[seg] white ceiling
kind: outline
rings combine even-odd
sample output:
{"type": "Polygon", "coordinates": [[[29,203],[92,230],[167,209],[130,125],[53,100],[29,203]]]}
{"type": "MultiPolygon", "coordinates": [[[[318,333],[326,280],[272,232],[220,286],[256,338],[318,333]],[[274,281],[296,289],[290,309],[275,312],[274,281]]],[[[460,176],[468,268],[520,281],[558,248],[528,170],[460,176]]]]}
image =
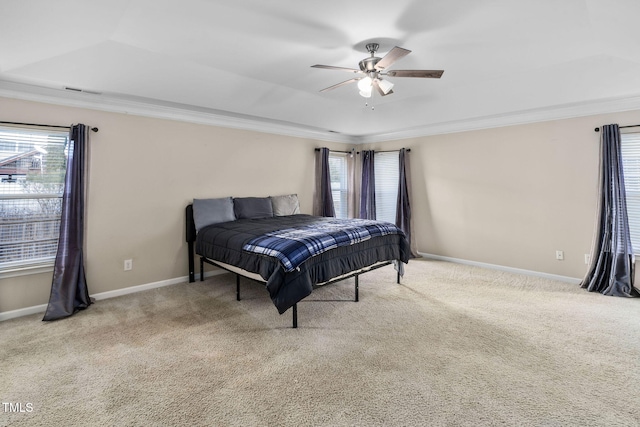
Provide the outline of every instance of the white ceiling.
{"type": "Polygon", "coordinates": [[[21,92],[116,107],[125,105],[163,109],[181,117],[210,116],[239,123],[349,137],[371,138],[435,132],[486,125],[591,113],[613,108],[640,109],[640,1],[636,0],[345,0],[162,0],[0,0],[0,90],[0,95],[20,96],[21,92]],[[313,63],[355,68],[360,60],[368,56],[364,46],[367,41],[380,42],[379,57],[396,45],[413,51],[390,69],[445,69],[442,79],[389,78],[395,83],[394,94],[383,98],[374,95],[367,106],[353,83],[322,94],[319,90],[352,77],[340,71],[310,68],[313,63]],[[101,94],[70,93],[65,86],[101,94]]]}

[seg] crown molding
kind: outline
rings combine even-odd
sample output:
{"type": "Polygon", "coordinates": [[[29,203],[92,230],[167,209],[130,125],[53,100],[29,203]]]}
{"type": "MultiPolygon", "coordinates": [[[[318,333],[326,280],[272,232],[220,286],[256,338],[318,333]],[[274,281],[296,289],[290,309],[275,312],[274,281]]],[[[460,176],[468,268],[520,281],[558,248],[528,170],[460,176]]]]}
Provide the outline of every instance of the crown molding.
{"type": "Polygon", "coordinates": [[[350,135],[331,132],[325,130],[282,121],[272,120],[211,109],[144,98],[73,91],[0,80],[0,96],[10,98],[117,113],[121,113],[207,125],[317,140],[349,144],[365,144],[485,129],[626,111],[640,110],[640,95],[610,98],[540,108],[431,124],[423,126],[382,133],[367,135],[350,135]]]}
{"type": "Polygon", "coordinates": [[[355,143],[363,144],[405,139],[493,128],[542,122],[626,111],[640,110],[640,95],[634,95],[559,105],[542,108],[518,111],[489,116],[485,116],[453,121],[437,123],[424,126],[390,132],[355,137],[355,143]]]}
{"type": "Polygon", "coordinates": [[[309,139],[343,143],[353,143],[354,137],[350,135],[341,134],[281,121],[266,119],[205,108],[138,97],[122,96],[51,88],[0,80],[0,96],[10,98],[72,107],[127,114],[229,128],[246,130],[309,139]]]}

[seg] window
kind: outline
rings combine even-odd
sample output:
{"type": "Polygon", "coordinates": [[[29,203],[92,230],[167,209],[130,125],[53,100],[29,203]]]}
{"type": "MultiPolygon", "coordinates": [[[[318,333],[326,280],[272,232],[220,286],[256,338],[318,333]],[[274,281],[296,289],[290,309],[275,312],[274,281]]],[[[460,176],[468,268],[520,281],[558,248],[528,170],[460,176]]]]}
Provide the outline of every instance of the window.
{"type": "Polygon", "coordinates": [[[632,245],[635,253],[640,253],[640,133],[621,133],[621,147],[627,204],[630,232],[632,245]]]}
{"type": "Polygon", "coordinates": [[[348,182],[347,153],[330,152],[329,157],[329,163],[332,195],[336,218],[348,218],[348,182]]]}
{"type": "Polygon", "coordinates": [[[6,127],[0,126],[0,273],[28,268],[52,266],[56,255],[59,232],[66,163],[65,149],[67,148],[68,131],[6,127]]]}
{"type": "Polygon", "coordinates": [[[396,211],[399,180],[399,151],[392,152],[376,152],[374,164],[375,182],[376,218],[378,220],[394,223],[396,222],[396,211]]]}

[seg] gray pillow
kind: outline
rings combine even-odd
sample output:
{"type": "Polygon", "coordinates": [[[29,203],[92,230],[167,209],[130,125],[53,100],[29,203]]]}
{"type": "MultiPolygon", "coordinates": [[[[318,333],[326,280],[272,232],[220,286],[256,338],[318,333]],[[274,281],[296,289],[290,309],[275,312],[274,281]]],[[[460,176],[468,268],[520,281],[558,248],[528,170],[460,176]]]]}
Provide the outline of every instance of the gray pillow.
{"type": "Polygon", "coordinates": [[[270,197],[247,197],[245,198],[233,198],[235,216],[237,219],[252,218],[256,218],[273,217],[273,210],[270,197]]]}
{"type": "Polygon", "coordinates": [[[289,194],[291,195],[274,196],[270,196],[273,210],[273,216],[281,216],[298,214],[300,213],[299,202],[297,194],[289,194]]]}
{"type": "Polygon", "coordinates": [[[235,220],[233,200],[230,196],[225,198],[207,199],[193,199],[193,213],[196,230],[198,232],[204,227],[213,224],[235,220]]]}

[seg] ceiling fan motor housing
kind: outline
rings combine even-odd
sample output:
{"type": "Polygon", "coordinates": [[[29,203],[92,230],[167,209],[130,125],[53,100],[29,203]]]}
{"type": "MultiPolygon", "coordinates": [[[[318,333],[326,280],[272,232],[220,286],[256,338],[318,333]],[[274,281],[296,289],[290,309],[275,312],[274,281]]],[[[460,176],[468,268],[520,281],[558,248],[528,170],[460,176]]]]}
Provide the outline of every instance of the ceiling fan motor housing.
{"type": "Polygon", "coordinates": [[[368,57],[370,58],[363,59],[359,64],[360,69],[364,72],[372,72],[376,71],[375,66],[381,59],[382,58],[374,57],[368,57]]]}
{"type": "Polygon", "coordinates": [[[382,59],[374,56],[379,47],[379,43],[370,43],[366,45],[367,51],[372,55],[368,58],[364,59],[358,64],[362,72],[372,72],[377,71],[374,66],[382,59]]]}

